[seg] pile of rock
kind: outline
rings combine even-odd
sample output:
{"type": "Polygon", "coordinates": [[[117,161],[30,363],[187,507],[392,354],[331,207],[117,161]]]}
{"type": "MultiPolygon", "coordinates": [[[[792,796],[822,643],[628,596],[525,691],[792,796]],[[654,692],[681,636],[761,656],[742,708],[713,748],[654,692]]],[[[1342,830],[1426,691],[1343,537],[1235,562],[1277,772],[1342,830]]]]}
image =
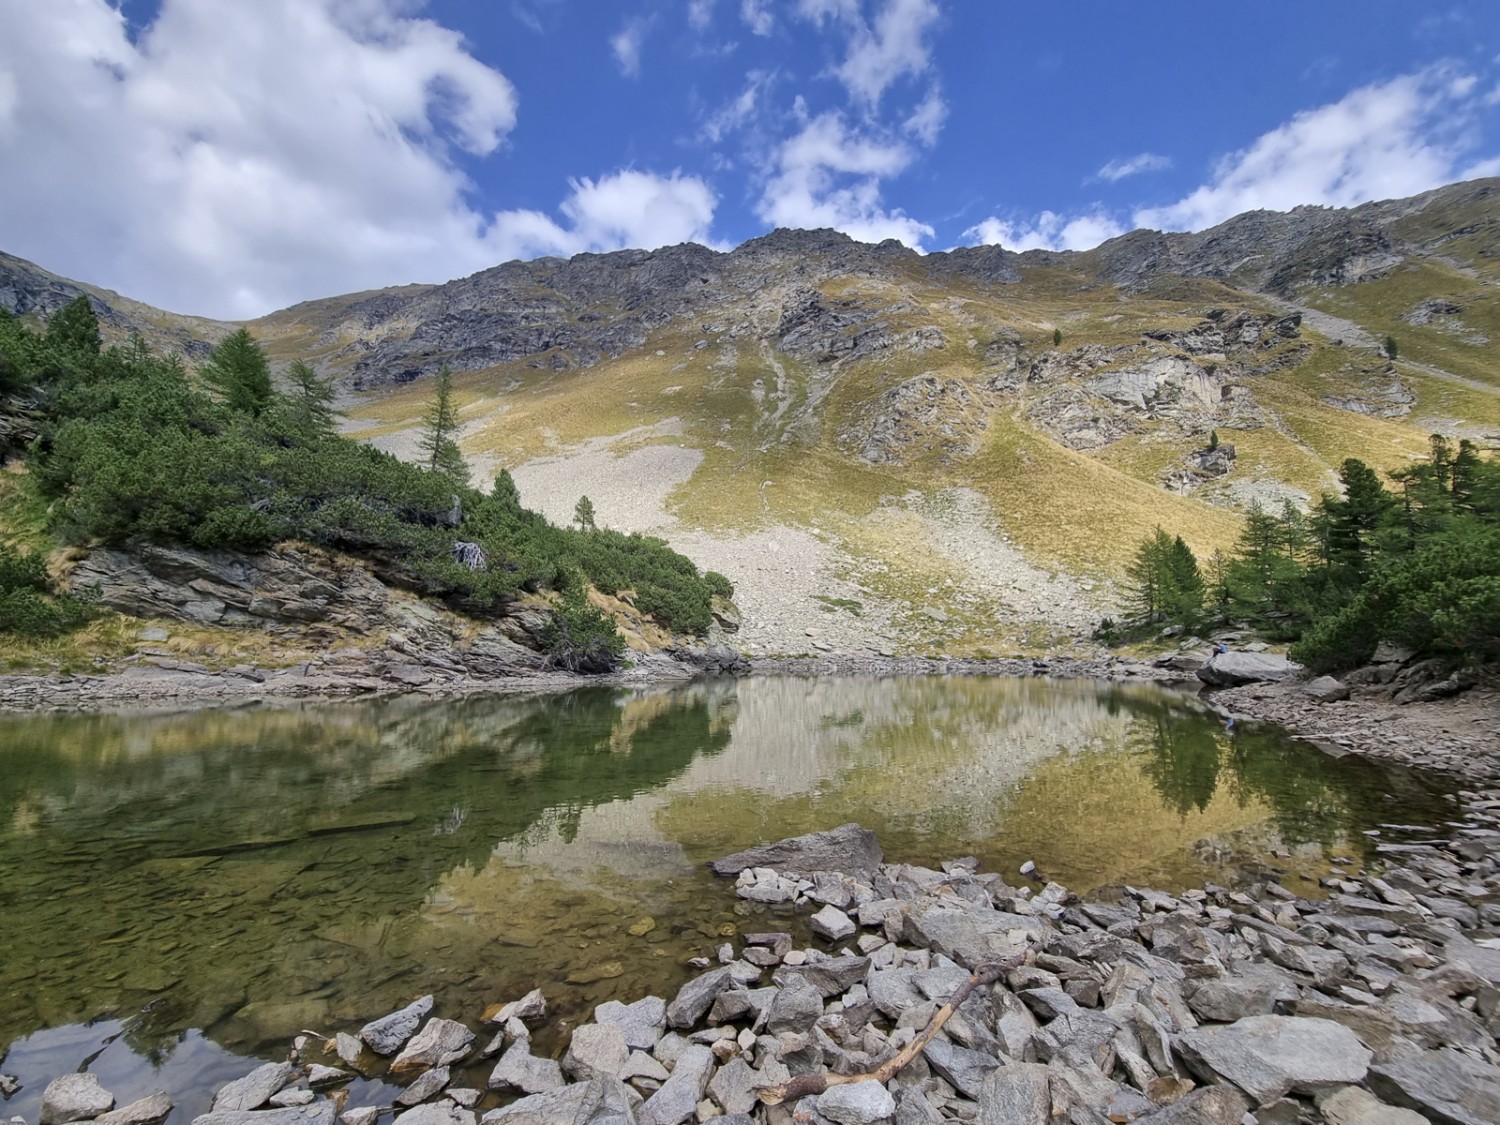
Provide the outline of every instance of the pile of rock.
{"type": "MultiPolygon", "coordinates": [[[[786,931],[746,932],[669,1000],[601,1003],[557,1060],[535,1054],[528,1025],[546,1013],[540,991],[504,1006],[490,1020],[500,1029],[479,1057],[498,1056],[487,1085],[519,1100],[485,1113],[481,1125],[671,1125],[718,1120],[726,1124],[911,1125],[949,1121],[1015,1125],[1227,1125],[1493,1123],[1500,1114],[1500,792],[1473,795],[1449,842],[1380,845],[1390,867],[1359,879],[1335,868],[1326,900],[1307,900],[1270,881],[1235,890],[1211,886],[1177,895],[1125,887],[1111,900],[1083,902],[1056,883],[1015,887],[963,858],[936,869],[886,862],[875,836],[852,825],[755,849],[713,862],[753,913],[808,911],[821,945],[802,949],[786,931]],[[968,994],[909,1064],[878,1081],[872,1074],[922,1037],[974,971],[1001,960],[1012,965],[992,987],[968,994]],[[823,1092],[779,1101],[786,1083],[810,1074],[823,1092]]],[[[353,1075],[333,1067],[269,1064],[219,1091],[212,1111],[193,1125],[368,1125],[393,1107],[403,1125],[474,1125],[482,1091],[450,1085],[453,1068],[473,1057],[474,1033],[456,1021],[433,1017],[426,997],[328,1045],[351,1067],[366,1049],[389,1059],[392,1078],[410,1080],[394,1106],[349,1107],[316,1091],[353,1075]]],[[[70,1075],[53,1083],[41,1125],[58,1125],[105,1111],[113,1100],[89,1087],[84,1108],[57,1109],[89,1075],[70,1075]]]]}

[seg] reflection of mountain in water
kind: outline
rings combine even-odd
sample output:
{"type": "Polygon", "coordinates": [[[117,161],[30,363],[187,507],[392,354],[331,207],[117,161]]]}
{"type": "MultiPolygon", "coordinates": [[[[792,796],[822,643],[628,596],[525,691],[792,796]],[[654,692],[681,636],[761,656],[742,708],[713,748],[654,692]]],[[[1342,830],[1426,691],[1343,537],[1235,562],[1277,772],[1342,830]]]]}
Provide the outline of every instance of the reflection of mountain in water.
{"type": "Polygon", "coordinates": [[[438,991],[445,1012],[459,1015],[541,984],[565,1018],[614,995],[676,989],[684,955],[703,951],[738,921],[735,900],[703,871],[701,860],[751,843],[857,820],[877,830],[892,857],[928,862],[970,852],[1002,872],[1030,857],[1078,889],[1123,878],[1182,884],[1217,873],[1192,847],[1205,838],[1335,841],[1385,817],[1377,794],[1403,784],[1359,762],[1335,763],[1270,731],[1245,731],[1231,740],[1189,700],[1149,688],[966,678],[717,681],[651,691],[583,690],[559,696],[414,700],[150,717],[40,717],[0,722],[0,1044],[25,1031],[154,1006],[130,1026],[141,1051],[168,1048],[182,1028],[198,1026],[235,1050],[361,1022],[423,991],[438,991]]]}

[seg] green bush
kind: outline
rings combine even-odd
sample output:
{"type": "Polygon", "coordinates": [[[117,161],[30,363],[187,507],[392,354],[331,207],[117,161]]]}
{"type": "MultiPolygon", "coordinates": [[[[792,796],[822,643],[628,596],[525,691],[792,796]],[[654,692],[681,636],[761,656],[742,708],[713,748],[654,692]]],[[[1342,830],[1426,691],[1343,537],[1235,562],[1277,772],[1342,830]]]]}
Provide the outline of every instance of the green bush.
{"type": "Polygon", "coordinates": [[[711,595],[728,600],[733,598],[735,588],[727,577],[716,571],[706,571],[703,577],[711,595]]]}
{"type": "Polygon", "coordinates": [[[87,599],[68,595],[50,596],[51,586],[43,559],[37,555],[22,555],[12,548],[0,544],[0,632],[29,637],[48,637],[64,634],[84,624],[95,615],[95,606],[87,599]]]}
{"type": "Polygon", "coordinates": [[[613,621],[590,603],[580,584],[570,586],[555,609],[544,636],[545,649],[554,665],[570,671],[600,673],[611,671],[618,667],[625,645],[613,621]]]}

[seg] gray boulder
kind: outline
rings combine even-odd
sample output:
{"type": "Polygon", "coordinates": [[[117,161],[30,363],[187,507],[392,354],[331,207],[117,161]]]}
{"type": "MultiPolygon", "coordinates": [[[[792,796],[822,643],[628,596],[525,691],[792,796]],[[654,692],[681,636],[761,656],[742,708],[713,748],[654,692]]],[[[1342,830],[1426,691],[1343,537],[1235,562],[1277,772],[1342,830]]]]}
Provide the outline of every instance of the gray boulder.
{"type": "Polygon", "coordinates": [[[422,1020],[432,1008],[434,1001],[433,995],[427,995],[415,1001],[398,1011],[364,1025],[358,1033],[361,1040],[379,1055],[388,1056],[395,1054],[415,1033],[422,1020]]]}
{"type": "Polygon", "coordinates": [[[60,1125],[64,1123],[97,1117],[114,1106],[114,1096],[104,1090],[95,1076],[88,1073],[65,1074],[51,1081],[43,1092],[40,1116],[41,1125],[60,1125]]]}
{"type": "Polygon", "coordinates": [[[401,1114],[399,1119],[403,1125],[475,1125],[475,1114],[470,1110],[445,1100],[440,1102],[418,1106],[401,1114]]]}
{"type": "Polygon", "coordinates": [[[1185,1032],[1176,1039],[1176,1047],[1190,1066],[1204,1078],[1228,1080],[1247,1093],[1257,1105],[1268,1105],[1291,1092],[1314,1094],[1330,1086],[1362,1083],[1373,1055],[1346,1026],[1323,1019],[1264,1015],[1250,1017],[1222,1027],[1202,1027],[1185,1032]]]}
{"type": "Polygon", "coordinates": [[[636,1115],[637,1125],[681,1125],[696,1116],[698,1104],[708,1086],[715,1062],[714,1054],[708,1047],[694,1044],[687,1047],[680,1056],[669,1078],[639,1109],[636,1115]]]}
{"type": "Polygon", "coordinates": [[[1259,682],[1280,682],[1293,679],[1303,670],[1301,666],[1282,656],[1264,653],[1230,652],[1216,655],[1196,671],[1197,678],[1210,686],[1230,687],[1259,682]]]}
{"type": "Polygon", "coordinates": [[[773,1035],[786,1031],[807,1032],[824,1015],[823,994],[814,986],[801,977],[792,980],[787,987],[778,990],[771,1004],[766,1026],[773,1035]]]}
{"type": "Polygon", "coordinates": [[[1189,1007],[1202,1021],[1231,1022],[1250,1016],[1275,1014],[1278,1005],[1294,1004],[1300,993],[1295,983],[1284,973],[1265,963],[1244,963],[1227,976],[1204,980],[1187,1000],[1189,1007]]]}
{"type": "Polygon", "coordinates": [[[851,823],[827,831],[814,833],[748,849],[710,862],[709,866],[717,875],[729,877],[751,867],[770,868],[778,872],[808,878],[816,871],[838,871],[869,882],[885,858],[874,832],[851,823]]]}
{"type": "Polygon", "coordinates": [[[562,1061],[562,1069],[574,1078],[583,1081],[595,1078],[617,1075],[628,1059],[630,1051],[622,1030],[614,1024],[589,1024],[577,1028],[573,1033],[568,1049],[562,1061]]]}
{"type": "Polygon", "coordinates": [[[1500,1069],[1457,1051],[1445,1049],[1373,1067],[1370,1073],[1369,1086],[1385,1102],[1415,1110],[1444,1125],[1491,1125],[1500,1120],[1500,1069]]]}
{"type": "Polygon", "coordinates": [[[1350,699],[1351,690],[1348,685],[1333,677],[1324,675],[1311,680],[1301,688],[1302,693],[1318,702],[1324,703],[1350,699]]]}
{"type": "Polygon", "coordinates": [[[1137,1119],[1140,1125],[1239,1125],[1247,1119],[1249,1106],[1244,1096],[1232,1086],[1220,1084],[1193,1091],[1174,1104],[1137,1119]]]}
{"type": "Polygon", "coordinates": [[[447,1086],[451,1078],[451,1071],[446,1067],[439,1067],[424,1072],[395,1098],[396,1103],[405,1106],[415,1106],[433,1098],[447,1086]]]}
{"type": "Polygon", "coordinates": [[[699,1022],[721,992],[732,986],[734,982],[730,968],[726,966],[706,973],[686,983],[665,1011],[666,1023],[673,1028],[692,1028],[699,1022]]]}
{"type": "Polygon", "coordinates": [[[620,1027],[628,1046],[633,1049],[649,1051],[661,1037],[664,1031],[666,1019],[666,1002],[659,997],[649,996],[628,1005],[617,1001],[610,1001],[595,1007],[594,1020],[601,1024],[609,1023],[620,1027]]]}
{"type": "Polygon", "coordinates": [[[1422,1114],[1410,1109],[1385,1105],[1367,1091],[1358,1087],[1347,1086],[1317,1098],[1317,1106],[1328,1125],[1430,1125],[1429,1119],[1422,1114]]]}
{"type": "Polygon", "coordinates": [[[817,1112],[837,1125],[872,1125],[889,1120],[896,1112],[896,1102],[882,1084],[873,1080],[836,1085],[816,1098],[817,1112]]]}
{"type": "Polygon", "coordinates": [[[498,1090],[515,1089],[526,1095],[537,1094],[564,1085],[564,1080],[560,1064],[554,1059],[537,1057],[530,1053],[530,1039],[519,1039],[504,1052],[488,1079],[489,1088],[498,1090]]]}
{"type": "Polygon", "coordinates": [[[444,1066],[462,1059],[468,1052],[475,1038],[473,1032],[457,1021],[435,1018],[428,1021],[418,1034],[410,1040],[392,1063],[393,1069],[400,1070],[444,1066]]]}
{"type": "Polygon", "coordinates": [[[336,1110],[335,1102],[325,1099],[308,1106],[254,1111],[216,1110],[193,1119],[192,1125],[334,1125],[336,1110]]]}
{"type": "Polygon", "coordinates": [[[622,1082],[612,1077],[576,1083],[518,1100],[508,1106],[486,1113],[481,1120],[481,1125],[611,1125],[637,1125],[638,1118],[632,1111],[630,1094],[622,1082]]]}
{"type": "Polygon", "coordinates": [[[170,1097],[164,1092],[159,1092],[133,1102],[119,1109],[113,1110],[94,1119],[95,1125],[152,1125],[163,1120],[170,1112],[173,1107],[170,1097]]]}
{"type": "Polygon", "coordinates": [[[296,1074],[296,1068],[289,1062],[264,1064],[245,1076],[227,1084],[216,1093],[212,1106],[214,1111],[250,1111],[264,1105],[271,1097],[289,1083],[296,1074]]]}
{"type": "Polygon", "coordinates": [[[923,1055],[933,1070],[967,1098],[979,1099],[986,1078],[1001,1065],[997,1059],[984,1053],[961,1047],[944,1039],[937,1038],[928,1043],[923,1050],[923,1055]]]}
{"type": "Polygon", "coordinates": [[[979,1125],[1049,1125],[1051,1104],[1048,1068],[1038,1063],[1010,1063],[991,1073],[984,1079],[979,1092],[979,1125]]]}

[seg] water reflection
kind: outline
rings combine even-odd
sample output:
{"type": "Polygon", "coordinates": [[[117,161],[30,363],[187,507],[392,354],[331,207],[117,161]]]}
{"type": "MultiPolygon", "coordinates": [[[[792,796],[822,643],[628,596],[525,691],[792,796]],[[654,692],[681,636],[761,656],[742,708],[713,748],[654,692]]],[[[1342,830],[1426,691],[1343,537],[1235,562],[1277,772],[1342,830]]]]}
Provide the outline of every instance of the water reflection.
{"type": "Polygon", "coordinates": [[[1353,850],[1396,798],[1403,822],[1441,819],[1438,781],[1325,757],[1264,727],[1227,732],[1189,700],[1153,689],[964,678],[721,681],[653,691],[588,690],[540,698],[415,699],[158,716],[38,716],[0,720],[0,1043],[107,1015],[122,1020],[120,1044],[142,1058],[168,1062],[194,1027],[233,1052],[280,1051],[296,1031],[348,1028],[428,990],[446,1015],[474,1018],[485,1005],[543,984],[560,1018],[573,1019],[601,1000],[674,990],[687,974],[681,963],[742,926],[763,926],[702,870],[703,859],[750,843],[855,820],[877,829],[892,857],[925,863],[967,853],[1006,873],[1028,858],[1077,889],[1126,880],[1176,886],[1230,877],[1223,864],[1283,850],[1281,865],[1314,874],[1331,850],[1353,850]]]}

